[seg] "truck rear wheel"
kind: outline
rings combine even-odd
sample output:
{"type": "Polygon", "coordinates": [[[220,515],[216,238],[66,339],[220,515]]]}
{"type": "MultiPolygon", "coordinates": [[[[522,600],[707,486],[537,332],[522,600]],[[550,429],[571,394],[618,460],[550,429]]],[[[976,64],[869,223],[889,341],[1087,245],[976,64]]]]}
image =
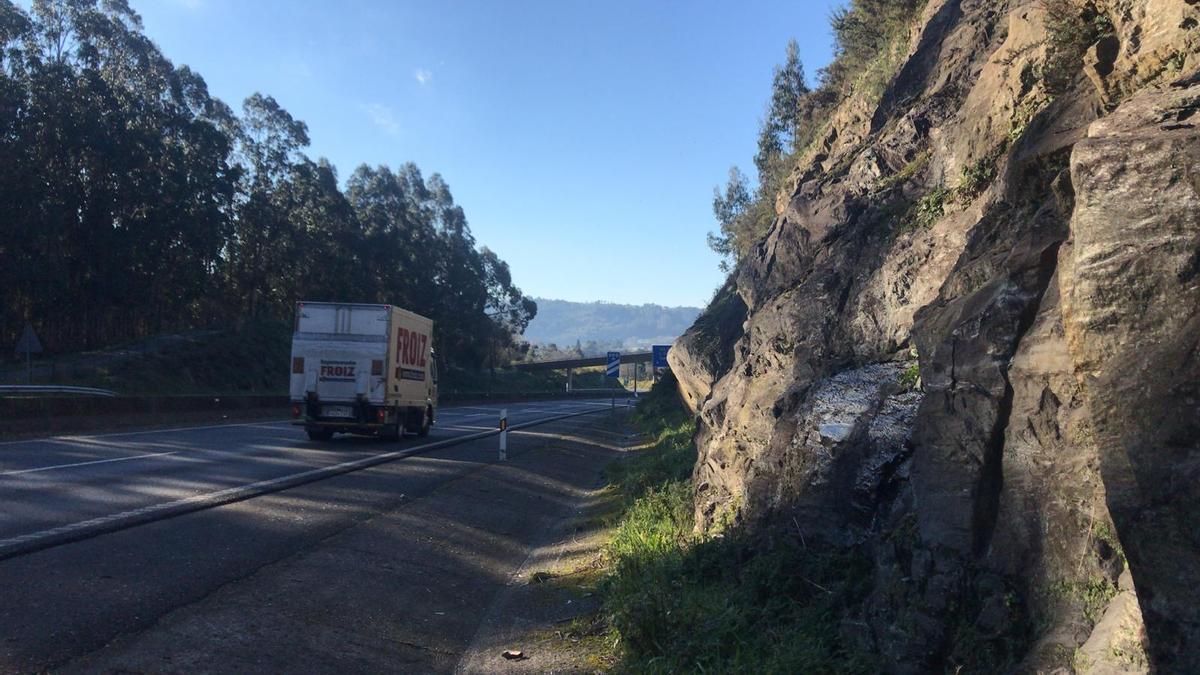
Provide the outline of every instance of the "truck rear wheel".
{"type": "Polygon", "coordinates": [[[323,429],[306,429],[308,438],[313,441],[327,441],[331,440],[334,434],[333,430],[323,429]]]}
{"type": "Polygon", "coordinates": [[[425,437],[429,434],[432,422],[432,415],[430,409],[426,408],[422,415],[422,421],[417,433],[419,437],[425,437]]]}
{"type": "Polygon", "coordinates": [[[386,432],[382,432],[381,435],[385,440],[392,441],[399,441],[403,439],[404,427],[403,416],[397,413],[396,417],[396,421],[386,432]]]}

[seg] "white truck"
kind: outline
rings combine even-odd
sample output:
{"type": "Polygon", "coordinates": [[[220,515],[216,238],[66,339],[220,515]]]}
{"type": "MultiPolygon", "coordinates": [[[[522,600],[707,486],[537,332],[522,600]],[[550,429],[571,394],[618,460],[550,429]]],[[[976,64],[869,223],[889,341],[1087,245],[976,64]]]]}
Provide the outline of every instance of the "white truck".
{"type": "Polygon", "coordinates": [[[314,302],[298,302],[292,348],[290,395],[294,424],[303,425],[311,440],[329,440],[337,432],[373,435],[398,440],[406,430],[425,437],[435,420],[437,405],[437,375],[432,346],[432,320],[391,305],[314,302]]]}

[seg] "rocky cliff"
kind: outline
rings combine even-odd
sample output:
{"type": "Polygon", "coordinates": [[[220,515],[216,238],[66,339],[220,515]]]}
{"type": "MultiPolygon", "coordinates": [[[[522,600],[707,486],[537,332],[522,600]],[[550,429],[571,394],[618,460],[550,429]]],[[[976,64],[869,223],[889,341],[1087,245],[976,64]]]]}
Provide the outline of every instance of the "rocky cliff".
{"type": "Polygon", "coordinates": [[[778,198],[777,219],[716,302],[670,353],[685,399],[697,414],[696,511],[702,529],[735,520],[752,529],[785,523],[826,546],[862,547],[875,561],[873,591],[864,607],[847,610],[845,633],[899,673],[984,664],[998,670],[1085,672],[1194,671],[1200,667],[1200,124],[1200,4],[1194,0],[1104,0],[1074,5],[1091,29],[1073,51],[1058,15],[1066,1],[930,0],[913,24],[906,55],[882,92],[853,94],[835,107],[778,198]]]}

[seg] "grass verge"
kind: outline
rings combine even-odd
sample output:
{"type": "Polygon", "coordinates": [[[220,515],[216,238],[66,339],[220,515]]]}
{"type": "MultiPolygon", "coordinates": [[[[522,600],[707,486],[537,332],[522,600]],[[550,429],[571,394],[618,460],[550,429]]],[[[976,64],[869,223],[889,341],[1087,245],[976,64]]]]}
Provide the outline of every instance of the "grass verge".
{"type": "Polygon", "coordinates": [[[615,664],[617,669],[635,672],[874,672],[874,663],[848,646],[840,629],[847,608],[862,602],[870,578],[868,562],[855,554],[808,547],[800,537],[783,531],[751,535],[733,526],[716,535],[698,534],[695,529],[691,475],[697,454],[692,440],[694,422],[680,404],[674,380],[668,377],[640,402],[634,421],[650,442],[627,459],[613,464],[607,472],[613,499],[603,518],[609,527],[599,574],[588,585],[601,596],[601,615],[586,618],[587,632],[611,652],[591,662],[615,664]]]}

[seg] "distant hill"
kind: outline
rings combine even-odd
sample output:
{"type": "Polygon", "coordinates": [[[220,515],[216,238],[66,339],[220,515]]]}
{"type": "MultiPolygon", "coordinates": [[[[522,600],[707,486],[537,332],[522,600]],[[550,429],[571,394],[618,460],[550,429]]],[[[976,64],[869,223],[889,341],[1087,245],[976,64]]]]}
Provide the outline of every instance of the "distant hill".
{"type": "Polygon", "coordinates": [[[653,304],[627,305],[604,302],[583,303],[540,298],[536,298],[538,309],[536,316],[525,332],[524,337],[532,343],[540,345],[554,344],[562,348],[574,347],[577,341],[585,347],[590,343],[604,347],[647,347],[652,344],[668,344],[690,327],[701,311],[698,307],[667,307],[653,304]]]}

